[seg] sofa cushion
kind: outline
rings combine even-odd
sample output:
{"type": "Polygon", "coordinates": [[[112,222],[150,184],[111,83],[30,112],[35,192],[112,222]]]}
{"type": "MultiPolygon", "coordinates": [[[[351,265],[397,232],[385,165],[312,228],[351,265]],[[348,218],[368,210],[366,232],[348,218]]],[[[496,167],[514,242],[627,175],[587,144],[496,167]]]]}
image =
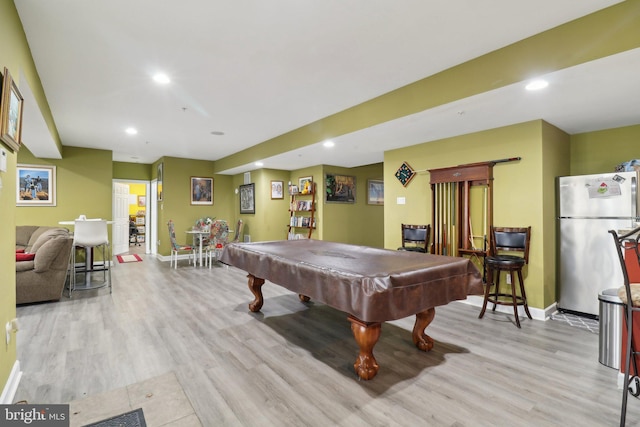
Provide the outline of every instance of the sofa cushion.
{"type": "Polygon", "coordinates": [[[34,260],[35,256],[35,254],[33,253],[20,253],[16,252],[16,262],[29,261],[34,260]]]}
{"type": "Polygon", "coordinates": [[[68,230],[63,228],[54,228],[52,229],[48,229],[42,232],[37,239],[32,245],[28,252],[31,253],[36,253],[40,248],[42,246],[48,241],[53,238],[61,236],[67,237],[69,234],[68,230]]]}
{"type": "MultiPolygon", "coordinates": [[[[45,272],[49,270],[54,260],[59,257],[66,257],[67,263],[70,252],[64,250],[68,240],[73,239],[69,236],[57,236],[46,241],[41,247],[34,260],[34,271],[37,273],[45,272]]],[[[65,268],[66,270],[66,263],[65,268]]]]}
{"type": "MultiPolygon", "coordinates": [[[[24,272],[33,270],[35,263],[33,259],[32,261],[28,261],[16,262],[16,273],[24,272]]],[[[17,277],[16,280],[18,280],[17,277]]]]}
{"type": "MultiPolygon", "coordinates": [[[[29,242],[34,232],[40,228],[39,226],[16,226],[16,246],[25,247],[29,246],[29,242]]],[[[38,234],[36,238],[40,235],[38,234]]]]}

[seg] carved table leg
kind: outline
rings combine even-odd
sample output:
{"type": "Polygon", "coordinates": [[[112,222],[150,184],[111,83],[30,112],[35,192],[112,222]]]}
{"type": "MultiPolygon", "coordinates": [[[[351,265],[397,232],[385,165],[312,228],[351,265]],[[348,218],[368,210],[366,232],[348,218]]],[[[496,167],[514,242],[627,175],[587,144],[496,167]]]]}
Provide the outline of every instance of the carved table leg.
{"type": "Polygon", "coordinates": [[[265,281],[264,279],[258,278],[250,274],[247,277],[249,278],[248,282],[249,290],[253,293],[255,297],[254,301],[249,304],[250,311],[255,312],[259,312],[264,302],[262,293],[261,288],[265,281]]]}
{"type": "Polygon", "coordinates": [[[417,348],[423,351],[430,351],[434,345],[434,340],[424,332],[427,327],[432,321],[435,315],[435,308],[430,308],[422,312],[416,314],[416,319],[412,334],[413,341],[417,348]]]}
{"type": "Polygon", "coordinates": [[[300,294],[298,295],[301,302],[305,302],[305,303],[310,301],[310,297],[307,296],[302,294],[300,294]]]}
{"type": "Polygon", "coordinates": [[[364,380],[370,380],[377,374],[379,367],[373,355],[373,349],[379,338],[381,331],[381,322],[372,323],[364,322],[350,315],[348,319],[351,323],[351,328],[360,350],[358,357],[353,365],[358,376],[364,380]]]}

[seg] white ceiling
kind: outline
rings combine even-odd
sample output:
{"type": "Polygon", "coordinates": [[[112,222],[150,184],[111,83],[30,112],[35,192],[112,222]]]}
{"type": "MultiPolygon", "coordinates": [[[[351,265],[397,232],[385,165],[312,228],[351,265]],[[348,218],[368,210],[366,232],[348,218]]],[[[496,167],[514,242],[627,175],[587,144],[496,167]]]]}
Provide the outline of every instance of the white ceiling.
{"type": "MultiPolygon", "coordinates": [[[[430,0],[237,0],[233,1],[205,0],[158,1],[154,0],[14,0],[63,145],[111,150],[115,161],[150,163],[163,156],[217,160],[400,87],[545,30],[619,2],[608,0],[542,0],[524,2],[509,0],[451,0],[441,3],[430,0]],[[161,70],[173,79],[168,86],[157,86],[150,77],[161,70]],[[134,136],[125,135],[124,129],[132,125],[140,132],[134,136]],[[224,137],[210,134],[222,130],[224,137]]],[[[640,78],[640,49],[549,74],[550,88],[538,93],[524,92],[521,84],[508,86],[333,139],[341,156],[315,145],[263,160],[264,167],[289,170],[319,164],[353,167],[382,161],[384,150],[535,119],[542,118],[571,134],[640,123],[640,78]]],[[[24,143],[34,154],[50,158],[52,141],[43,120],[28,120],[25,106],[24,143]]],[[[250,163],[224,172],[238,173],[257,168],[250,163]]]]}

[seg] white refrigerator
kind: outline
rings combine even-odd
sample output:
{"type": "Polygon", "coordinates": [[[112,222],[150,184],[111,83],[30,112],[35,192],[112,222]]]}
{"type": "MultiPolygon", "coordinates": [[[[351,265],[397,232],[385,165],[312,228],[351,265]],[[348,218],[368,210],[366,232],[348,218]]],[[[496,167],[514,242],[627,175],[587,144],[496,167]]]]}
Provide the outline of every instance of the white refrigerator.
{"type": "Polygon", "coordinates": [[[638,177],[636,171],[605,174],[559,177],[557,183],[559,234],[558,309],[597,316],[599,312],[598,294],[603,290],[623,286],[623,278],[613,239],[608,230],[629,230],[635,227],[637,221],[638,205],[637,189],[638,177]]]}

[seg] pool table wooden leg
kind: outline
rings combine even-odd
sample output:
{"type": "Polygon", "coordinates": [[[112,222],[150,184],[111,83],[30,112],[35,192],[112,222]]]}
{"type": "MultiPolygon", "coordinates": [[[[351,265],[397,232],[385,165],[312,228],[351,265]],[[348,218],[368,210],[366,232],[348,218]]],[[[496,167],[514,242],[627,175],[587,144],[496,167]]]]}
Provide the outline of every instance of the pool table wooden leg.
{"type": "Polygon", "coordinates": [[[424,332],[427,327],[432,321],[435,315],[435,308],[430,308],[422,312],[416,314],[416,319],[412,334],[413,341],[417,348],[423,351],[430,351],[434,345],[434,340],[424,332]]]}
{"type": "Polygon", "coordinates": [[[377,322],[371,323],[362,321],[350,315],[348,319],[351,323],[351,328],[357,343],[360,349],[359,355],[354,364],[355,371],[360,378],[364,380],[369,380],[375,377],[379,369],[379,366],[373,355],[373,348],[379,339],[381,331],[381,323],[377,322]]]}
{"type": "Polygon", "coordinates": [[[262,293],[261,288],[265,281],[264,279],[258,278],[250,274],[248,276],[248,284],[250,291],[254,294],[255,298],[254,301],[249,304],[250,311],[255,312],[259,312],[262,306],[264,301],[262,293]]]}

